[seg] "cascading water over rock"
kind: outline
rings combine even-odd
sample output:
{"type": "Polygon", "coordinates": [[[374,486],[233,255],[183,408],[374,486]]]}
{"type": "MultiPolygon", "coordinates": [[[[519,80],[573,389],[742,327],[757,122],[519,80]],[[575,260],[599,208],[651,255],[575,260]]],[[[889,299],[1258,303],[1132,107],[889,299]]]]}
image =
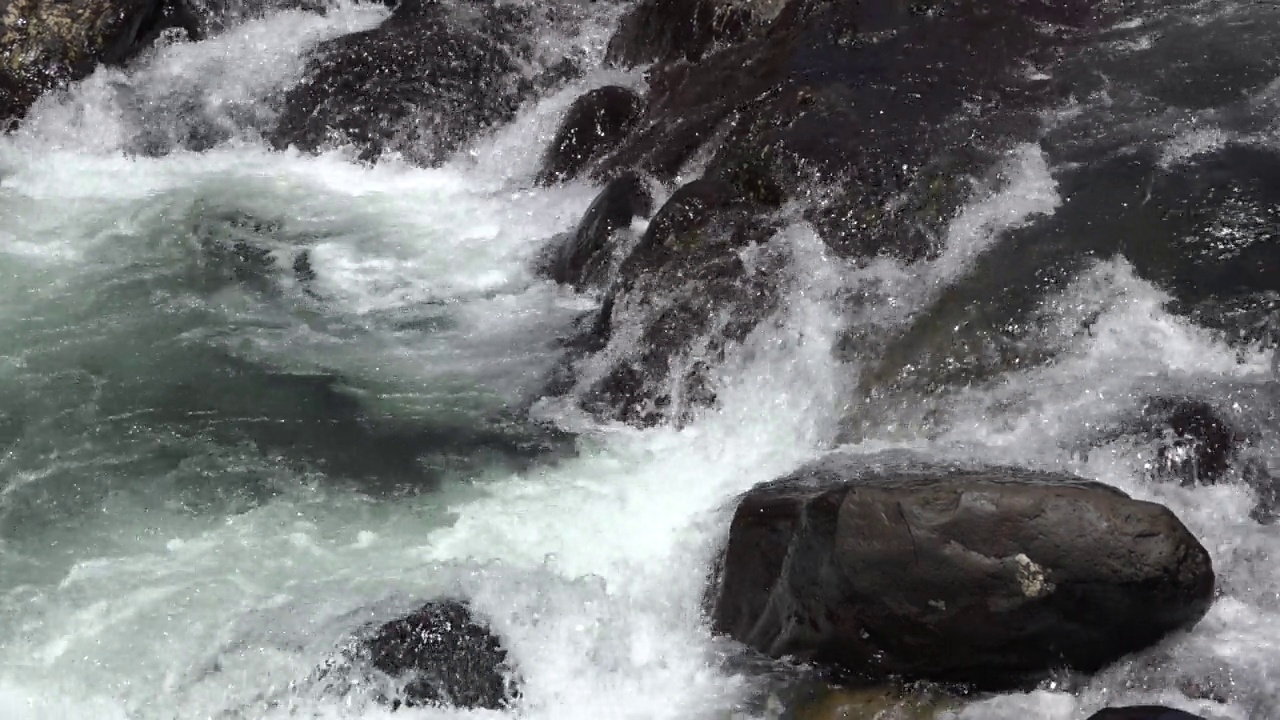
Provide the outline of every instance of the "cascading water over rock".
{"type": "Polygon", "coordinates": [[[258,1],[152,5],[14,0],[0,10],[0,367],[0,718],[502,717],[527,719],[928,717],[937,720],[1268,718],[1280,714],[1274,514],[1277,453],[1273,250],[1280,10],[1266,3],[964,2],[447,0],[390,3],[258,1]]]}

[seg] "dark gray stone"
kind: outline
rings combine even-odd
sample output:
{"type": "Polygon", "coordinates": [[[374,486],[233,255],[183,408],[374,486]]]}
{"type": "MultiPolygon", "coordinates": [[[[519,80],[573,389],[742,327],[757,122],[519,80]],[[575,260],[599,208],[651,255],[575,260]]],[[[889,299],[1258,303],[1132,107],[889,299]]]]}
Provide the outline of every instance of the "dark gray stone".
{"type": "Polygon", "coordinates": [[[529,67],[537,67],[532,39],[541,21],[530,7],[485,0],[461,0],[455,4],[431,0],[405,0],[397,4],[391,16],[376,28],[330,40],[319,45],[307,69],[304,80],[286,94],[283,114],[268,139],[280,150],[290,146],[309,151],[350,144],[359,149],[361,158],[372,162],[386,152],[401,152],[408,160],[424,165],[438,165],[480,132],[511,120],[521,104],[547,83],[555,83],[568,72],[558,66],[543,68],[543,73],[530,77],[529,67]]]}
{"type": "Polygon", "coordinates": [[[652,212],[652,197],[643,180],[635,173],[625,173],[607,184],[590,206],[574,232],[555,248],[547,270],[551,278],[560,283],[571,285],[580,290],[591,288],[601,289],[608,280],[609,261],[614,249],[611,242],[616,232],[629,225],[635,217],[648,218],[652,212]]]}
{"type": "Polygon", "coordinates": [[[607,58],[612,63],[629,67],[657,61],[698,60],[718,45],[740,41],[766,26],[786,0],[644,0],[624,16],[608,47],[607,58]]]}
{"type": "Polygon", "coordinates": [[[954,468],[915,463],[909,458],[834,454],[745,493],[736,509],[712,602],[714,628],[770,656],[795,656],[835,667],[857,678],[900,678],[962,683],[983,688],[1023,687],[1062,667],[1089,673],[1197,622],[1211,605],[1215,577],[1206,551],[1171,511],[1157,504],[1135,500],[1114,488],[1068,476],[1006,468],[954,468]]]}
{"type": "Polygon", "coordinates": [[[372,667],[402,682],[402,695],[391,702],[408,706],[439,705],[463,708],[505,709],[519,693],[507,661],[507,652],[485,624],[476,618],[467,603],[456,601],[435,601],[424,606],[408,616],[385,624],[362,642],[372,667]]]}
{"type": "Polygon", "coordinates": [[[643,100],[631,89],[618,86],[606,86],[591,91],[578,98],[570,107],[547,152],[538,175],[538,184],[547,185],[574,179],[591,163],[601,157],[625,137],[643,110],[643,100]]]}

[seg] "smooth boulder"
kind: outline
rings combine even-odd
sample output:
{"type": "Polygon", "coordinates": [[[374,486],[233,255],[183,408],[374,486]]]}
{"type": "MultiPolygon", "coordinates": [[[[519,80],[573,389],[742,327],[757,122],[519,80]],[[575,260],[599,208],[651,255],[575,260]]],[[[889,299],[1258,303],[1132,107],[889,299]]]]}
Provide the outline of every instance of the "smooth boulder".
{"type": "Polygon", "coordinates": [[[1211,605],[1215,579],[1208,553],[1173,513],[1161,505],[1135,500],[1114,488],[1070,476],[1008,468],[971,468],[931,465],[900,456],[863,456],[835,453],[743,495],[736,509],[711,603],[714,628],[771,657],[792,656],[835,667],[857,678],[940,681],[994,689],[1024,686],[1061,667],[1091,672],[1197,622],[1211,605]]]}
{"type": "Polygon", "coordinates": [[[0,11],[0,128],[21,119],[39,95],[89,75],[100,64],[119,64],[128,60],[152,42],[164,29],[182,27],[192,39],[197,39],[201,33],[194,15],[185,0],[7,0],[0,11]]]}
{"type": "Polygon", "coordinates": [[[537,178],[538,184],[549,185],[574,179],[591,163],[601,157],[625,137],[643,110],[643,100],[634,90],[619,86],[605,86],[591,91],[578,98],[570,107],[547,151],[537,178]]]}

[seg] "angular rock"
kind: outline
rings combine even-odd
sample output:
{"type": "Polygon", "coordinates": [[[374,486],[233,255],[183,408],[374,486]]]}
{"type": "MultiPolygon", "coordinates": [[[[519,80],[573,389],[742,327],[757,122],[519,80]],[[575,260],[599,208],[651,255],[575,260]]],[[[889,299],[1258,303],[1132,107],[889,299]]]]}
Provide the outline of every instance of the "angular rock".
{"type": "Polygon", "coordinates": [[[643,110],[643,100],[631,89],[618,86],[605,86],[591,91],[578,98],[570,107],[546,153],[536,181],[543,186],[574,179],[586,167],[623,139],[643,110]]]}
{"type": "Polygon", "coordinates": [[[429,0],[405,0],[397,4],[391,16],[375,29],[336,38],[320,44],[308,66],[304,80],[286,94],[283,114],[268,138],[278,150],[291,146],[308,151],[349,144],[359,149],[362,160],[373,161],[386,152],[401,152],[408,160],[425,165],[439,164],[479,132],[510,120],[522,102],[532,97],[542,81],[562,71],[549,66],[541,76],[529,78],[528,65],[535,65],[533,41],[536,23],[530,7],[487,0],[465,0],[454,4],[429,0]]]}
{"type": "Polygon", "coordinates": [[[790,0],[773,18],[766,31],[754,32],[693,64],[669,63],[651,71],[651,100],[638,128],[605,166],[643,169],[670,179],[710,142],[720,141],[706,175],[745,181],[747,195],[759,194],[766,205],[800,197],[811,202],[810,217],[836,250],[851,257],[886,253],[913,260],[932,251],[942,228],[967,196],[963,177],[988,164],[995,153],[1021,138],[1034,138],[1039,110],[1058,96],[1053,84],[1027,76],[1026,66],[1053,63],[1096,22],[1093,2],[1082,0],[1066,3],[1013,2],[901,3],[884,0],[862,3],[831,3],[820,0],[790,0]]]}
{"type": "Polygon", "coordinates": [[[1088,720],[1205,720],[1200,717],[1183,711],[1157,706],[1132,706],[1119,708],[1107,708],[1091,716],[1088,720]]]}
{"type": "Polygon", "coordinates": [[[164,30],[171,27],[182,27],[193,40],[201,36],[198,24],[185,0],[7,0],[0,8],[0,128],[21,118],[41,94],[89,75],[99,64],[121,64],[147,46],[164,30]]]}
{"type": "Polygon", "coordinates": [[[611,240],[619,230],[628,226],[637,217],[648,218],[652,212],[652,196],[642,179],[634,173],[625,173],[607,184],[590,206],[574,232],[556,249],[547,269],[548,275],[557,282],[570,285],[580,290],[603,287],[609,278],[610,262],[613,251],[611,240]]]}
{"type": "Polygon", "coordinates": [[[695,410],[715,404],[707,369],[721,360],[729,347],[743,340],[778,304],[786,259],[768,243],[776,227],[754,215],[735,195],[732,187],[722,181],[700,180],[679,189],[660,209],[630,255],[622,262],[597,321],[587,327],[591,336],[577,343],[594,350],[609,346],[606,358],[583,357],[576,365],[576,390],[584,407],[595,415],[644,426],[667,421],[682,422],[695,410]]]}
{"type": "Polygon", "coordinates": [[[854,677],[921,679],[991,688],[1019,687],[1063,666],[1088,673],[1198,621],[1211,605],[1215,577],[1206,551],[1167,507],[1134,499],[1108,486],[1063,475],[1004,468],[955,468],[916,464],[909,458],[834,454],[744,494],[736,510],[721,565],[712,610],[714,628],[769,656],[792,656],[834,666],[854,677]]]}
{"type": "Polygon", "coordinates": [[[438,600],[427,604],[405,617],[384,624],[362,635],[353,646],[344,651],[341,659],[322,668],[319,675],[329,691],[347,695],[357,686],[371,683],[361,674],[371,668],[395,681],[391,698],[380,692],[376,696],[378,700],[393,707],[445,706],[468,709],[504,710],[520,695],[513,672],[507,661],[507,652],[485,624],[475,616],[468,603],[457,600],[438,600]]]}

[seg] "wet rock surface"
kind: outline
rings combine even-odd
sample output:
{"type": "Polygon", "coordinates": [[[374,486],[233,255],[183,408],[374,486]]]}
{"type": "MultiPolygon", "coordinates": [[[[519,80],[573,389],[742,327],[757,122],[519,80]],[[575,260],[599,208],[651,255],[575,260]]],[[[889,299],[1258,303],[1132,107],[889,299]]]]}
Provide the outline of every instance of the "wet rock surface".
{"type": "Polygon", "coordinates": [[[570,107],[547,151],[538,178],[539,184],[547,185],[575,178],[591,163],[599,158],[624,138],[643,110],[643,100],[634,90],[618,86],[606,86],[591,91],[578,98],[570,107]]]}
{"type": "Polygon", "coordinates": [[[1089,673],[1199,621],[1211,603],[1215,577],[1206,551],[1168,508],[1132,499],[1111,487],[1062,475],[1001,468],[952,468],[916,464],[909,459],[833,454],[784,478],[758,486],[740,498],[719,570],[712,613],[714,628],[771,657],[792,656],[834,667],[857,679],[899,678],[961,683],[981,688],[1007,688],[1031,683],[1062,667],[1089,673]]]}
{"type": "Polygon", "coordinates": [[[163,31],[172,27],[182,28],[191,38],[198,38],[201,32],[194,14],[185,0],[7,0],[0,8],[0,129],[4,129],[25,115],[30,106],[42,94],[89,75],[99,64],[122,64],[150,44],[163,31]]]}
{"type": "Polygon", "coordinates": [[[584,407],[596,414],[645,427],[669,420],[680,423],[698,409],[715,404],[708,373],[730,347],[742,341],[779,302],[786,252],[769,243],[775,227],[764,224],[743,205],[729,184],[701,179],[681,188],[658,210],[645,233],[621,265],[595,321],[585,326],[580,346],[595,349],[609,348],[610,356],[602,360],[593,356],[571,359],[574,382],[584,407]]]}
{"type": "Polygon", "coordinates": [[[407,615],[362,633],[339,659],[322,668],[320,675],[329,689],[344,695],[360,684],[372,684],[380,688],[376,699],[394,708],[436,706],[475,709],[503,710],[519,695],[518,682],[508,662],[507,651],[481,618],[477,617],[467,602],[458,600],[436,600],[407,615]],[[366,676],[370,668],[392,681],[388,686],[366,676]]]}
{"type": "Polygon", "coordinates": [[[542,19],[531,7],[484,0],[443,3],[430,0],[405,0],[398,3],[390,17],[374,29],[329,40],[317,47],[303,81],[286,94],[283,113],[269,140],[279,149],[291,146],[310,151],[348,144],[358,148],[361,159],[372,161],[391,151],[421,165],[437,165],[479,133],[510,120],[523,102],[572,73],[561,57],[561,64],[542,66],[532,39],[542,19]]]}
{"type": "Polygon", "coordinates": [[[657,61],[698,60],[718,46],[741,41],[767,27],[784,5],[786,0],[643,0],[622,19],[618,30],[609,43],[607,60],[620,65],[633,66],[657,61]]]}
{"type": "MultiPolygon", "coordinates": [[[[1054,173],[1061,204],[1051,215],[1036,218],[1003,234],[989,251],[976,258],[967,273],[942,291],[929,309],[887,343],[862,382],[867,388],[893,386],[922,393],[986,380],[1013,367],[1042,363],[1056,352],[1033,337],[1042,307],[1101,261],[1120,259],[1132,273],[1170,295],[1166,308],[1215,331],[1230,344],[1273,347],[1280,338],[1280,275],[1276,243],[1270,241],[1280,205],[1280,154],[1269,148],[1229,144],[1178,164],[1162,165],[1160,149],[1146,148],[1122,152],[1082,165],[1059,168],[1054,173]]],[[[1087,317],[1078,331],[1089,333],[1087,317]]]]}
{"type": "Polygon", "coordinates": [[[543,269],[548,276],[557,282],[570,285],[580,290],[606,288],[616,266],[614,259],[620,247],[613,242],[616,234],[629,226],[635,218],[647,218],[652,214],[653,202],[652,196],[644,180],[634,173],[626,173],[608,183],[592,203],[575,229],[554,248],[543,269]]]}
{"type": "Polygon", "coordinates": [[[715,400],[687,368],[716,363],[721,354],[773,312],[788,280],[782,272],[737,272],[735,253],[768,240],[780,213],[810,222],[834,256],[861,261],[884,256],[908,264],[937,256],[947,226],[971,193],[970,177],[985,173],[1012,144],[1037,137],[1041,111],[1064,98],[1062,88],[1027,68],[1053,66],[1112,18],[1092,2],[829,3],[816,0],[670,2],[646,0],[624,17],[610,44],[609,59],[623,67],[653,62],[647,73],[649,92],[635,126],[590,171],[601,183],[629,171],[664,182],[675,193],[651,223],[650,236],[668,239],[635,247],[636,261],[624,261],[599,322],[586,324],[594,341],[574,340],[572,346],[598,348],[595,358],[582,357],[572,385],[583,405],[600,415],[646,424],[680,420],[691,407],[715,400]],[[733,330],[727,342],[710,331],[710,317],[725,318],[733,330]],[[641,352],[624,346],[639,337],[657,344],[641,352]]]}

